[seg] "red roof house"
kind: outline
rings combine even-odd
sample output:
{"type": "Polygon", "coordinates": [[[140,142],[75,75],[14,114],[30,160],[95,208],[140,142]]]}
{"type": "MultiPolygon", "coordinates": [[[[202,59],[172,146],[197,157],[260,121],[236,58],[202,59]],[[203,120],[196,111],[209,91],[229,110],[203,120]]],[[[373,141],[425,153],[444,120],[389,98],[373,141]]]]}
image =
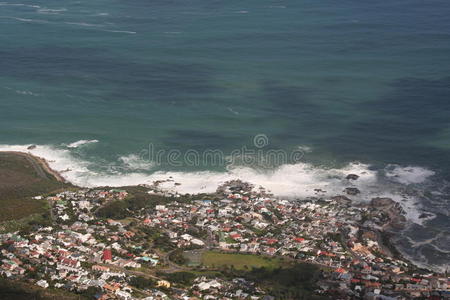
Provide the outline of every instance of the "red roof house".
{"type": "Polygon", "coordinates": [[[109,261],[107,260],[111,261],[112,259],[112,253],[110,249],[105,249],[103,252],[103,254],[102,259],[105,261],[109,261]]]}

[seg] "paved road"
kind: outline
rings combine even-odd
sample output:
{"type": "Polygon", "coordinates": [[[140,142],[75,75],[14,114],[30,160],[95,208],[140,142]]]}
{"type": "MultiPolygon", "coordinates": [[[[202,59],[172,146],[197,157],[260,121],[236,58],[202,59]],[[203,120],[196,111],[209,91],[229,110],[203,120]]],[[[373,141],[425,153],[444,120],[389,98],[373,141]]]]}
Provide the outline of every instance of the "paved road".
{"type": "Polygon", "coordinates": [[[122,272],[129,275],[140,276],[151,279],[158,280],[164,280],[164,279],[148,273],[144,272],[129,270],[125,268],[110,264],[108,264],[100,263],[99,265],[108,267],[112,270],[114,270],[122,272]]]}

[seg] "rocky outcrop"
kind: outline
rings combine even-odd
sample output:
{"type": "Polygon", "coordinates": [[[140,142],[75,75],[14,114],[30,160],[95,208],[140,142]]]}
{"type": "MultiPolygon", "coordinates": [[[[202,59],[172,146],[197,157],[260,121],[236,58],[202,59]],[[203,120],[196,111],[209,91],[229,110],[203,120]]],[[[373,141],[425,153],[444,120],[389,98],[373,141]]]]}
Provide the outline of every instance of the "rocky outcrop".
{"type": "Polygon", "coordinates": [[[216,193],[220,194],[235,193],[251,193],[254,187],[255,186],[247,182],[238,179],[236,180],[231,180],[226,182],[217,188],[216,193]]]}
{"type": "Polygon", "coordinates": [[[407,221],[405,216],[405,212],[398,202],[396,202],[390,198],[377,198],[372,199],[370,203],[370,207],[374,209],[374,213],[379,219],[385,221],[382,225],[384,229],[391,229],[398,230],[403,229],[407,221]]]}
{"type": "Polygon", "coordinates": [[[390,198],[382,198],[378,197],[372,199],[370,205],[375,208],[381,208],[391,206],[396,204],[396,202],[390,198]]]}
{"type": "Polygon", "coordinates": [[[433,217],[433,214],[426,212],[424,212],[420,214],[419,219],[423,219],[433,217]]]}
{"type": "Polygon", "coordinates": [[[330,199],[340,204],[349,204],[353,201],[347,197],[343,195],[337,195],[339,196],[335,196],[330,199]]]}
{"type": "Polygon", "coordinates": [[[357,180],[359,177],[359,175],[353,174],[348,174],[346,177],[347,180],[357,180]]]}
{"type": "Polygon", "coordinates": [[[352,195],[352,196],[356,195],[360,193],[360,190],[356,188],[352,187],[349,187],[344,190],[348,195],[352,195]]]}

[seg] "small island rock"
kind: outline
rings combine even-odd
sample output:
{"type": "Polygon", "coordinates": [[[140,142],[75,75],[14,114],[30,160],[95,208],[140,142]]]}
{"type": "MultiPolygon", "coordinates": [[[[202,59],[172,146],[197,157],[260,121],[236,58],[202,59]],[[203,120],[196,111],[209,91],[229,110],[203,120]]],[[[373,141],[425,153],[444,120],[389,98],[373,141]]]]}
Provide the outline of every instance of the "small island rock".
{"type": "Polygon", "coordinates": [[[357,180],[359,177],[359,175],[353,174],[348,174],[346,177],[347,180],[357,180]]]}
{"type": "Polygon", "coordinates": [[[349,187],[345,189],[345,192],[349,195],[356,195],[360,193],[360,190],[356,188],[350,187],[349,187]]]}

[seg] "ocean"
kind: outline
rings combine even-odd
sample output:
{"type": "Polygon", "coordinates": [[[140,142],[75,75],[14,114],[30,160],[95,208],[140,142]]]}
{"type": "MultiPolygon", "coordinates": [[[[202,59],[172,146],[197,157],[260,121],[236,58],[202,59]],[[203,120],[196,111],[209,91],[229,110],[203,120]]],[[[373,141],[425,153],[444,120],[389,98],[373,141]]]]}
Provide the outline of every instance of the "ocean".
{"type": "Polygon", "coordinates": [[[410,224],[394,238],[404,255],[421,265],[445,272],[450,260],[449,208],[450,186],[450,2],[443,0],[342,1],[196,0],[71,1],[63,0],[10,0],[0,2],[0,150],[28,151],[44,158],[69,181],[82,186],[116,186],[140,184],[169,179],[162,186],[185,193],[213,192],[219,183],[236,178],[269,188],[276,196],[296,199],[341,194],[346,187],[353,186],[362,190],[354,201],[367,201],[376,196],[389,196],[403,205],[410,224]],[[345,179],[348,174],[360,175],[356,182],[345,179]]]}

